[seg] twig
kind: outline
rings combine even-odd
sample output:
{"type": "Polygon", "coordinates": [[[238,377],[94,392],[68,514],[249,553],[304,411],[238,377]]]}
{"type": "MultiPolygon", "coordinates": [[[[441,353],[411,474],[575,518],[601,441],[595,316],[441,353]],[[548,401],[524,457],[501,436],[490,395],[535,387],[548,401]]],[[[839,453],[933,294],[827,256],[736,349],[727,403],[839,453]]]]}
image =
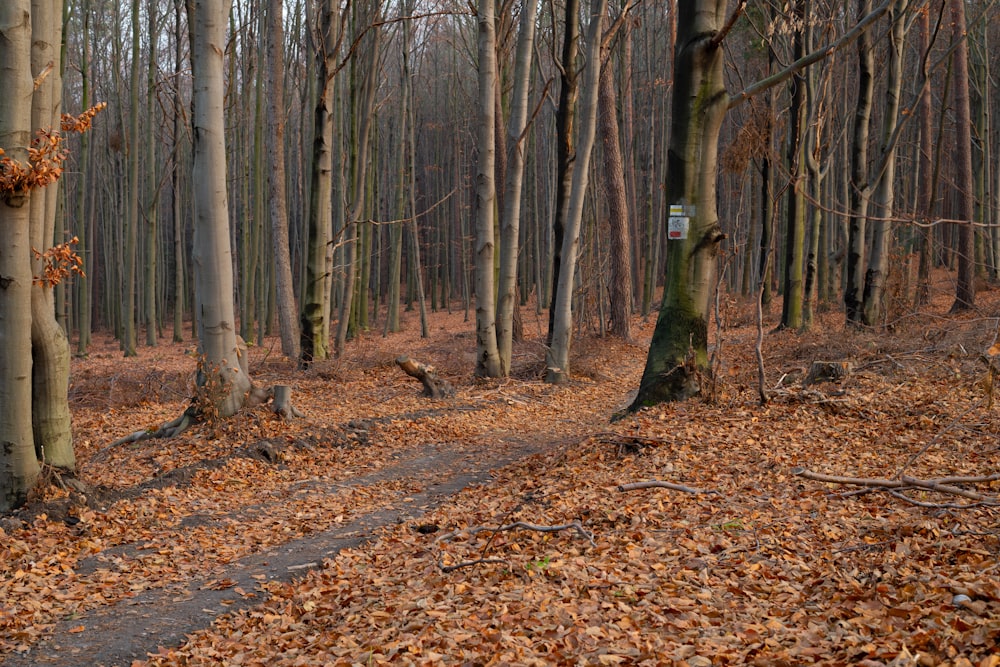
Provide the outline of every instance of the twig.
{"type": "Polygon", "coordinates": [[[657,481],[653,481],[629,483],[618,486],[618,491],[623,492],[633,490],[652,488],[664,488],[694,494],[719,494],[720,492],[716,490],[707,490],[664,481],[657,481]]]}
{"type": "Polygon", "coordinates": [[[485,531],[492,531],[494,534],[519,529],[529,530],[546,533],[556,532],[569,529],[573,529],[589,541],[592,546],[597,546],[592,534],[585,529],[579,519],[565,524],[549,526],[534,524],[522,521],[518,521],[497,527],[480,526],[464,529],[439,537],[435,542],[447,541],[453,539],[459,535],[465,533],[472,536],[485,531]]]}
{"type": "Polygon", "coordinates": [[[507,561],[502,559],[488,558],[479,558],[479,559],[468,561],[464,561],[451,565],[444,565],[439,561],[439,569],[444,573],[448,573],[462,568],[475,566],[481,564],[507,564],[507,561]]]}
{"type": "Polygon", "coordinates": [[[997,503],[979,502],[975,502],[966,504],[956,503],[935,503],[916,500],[909,497],[900,490],[892,489],[885,490],[891,495],[910,504],[920,507],[932,509],[968,509],[983,506],[994,505],[997,503]]]}

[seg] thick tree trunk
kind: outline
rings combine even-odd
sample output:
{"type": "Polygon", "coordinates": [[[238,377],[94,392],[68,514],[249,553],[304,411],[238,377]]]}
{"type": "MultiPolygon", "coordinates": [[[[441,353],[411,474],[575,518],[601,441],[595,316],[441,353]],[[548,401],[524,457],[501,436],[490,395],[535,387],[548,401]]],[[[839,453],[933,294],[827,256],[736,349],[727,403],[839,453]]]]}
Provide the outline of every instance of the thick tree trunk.
{"type": "MultiPolygon", "coordinates": [[[[51,465],[68,470],[75,469],[68,395],[70,360],[69,342],[63,329],[56,319],[52,285],[36,284],[32,288],[31,314],[32,354],[32,419],[36,452],[40,459],[51,465]]],[[[33,96],[31,123],[34,128],[59,128],[61,100],[60,54],[62,17],[62,0],[33,0],[31,11],[32,33],[31,72],[39,81],[33,96]]],[[[31,194],[31,242],[34,249],[47,249],[53,245],[58,182],[31,194]]],[[[41,261],[36,259],[34,265],[34,275],[41,275],[41,261]]]]}
{"type": "MultiPolygon", "coordinates": [[[[0,512],[6,512],[23,503],[39,472],[32,434],[31,382],[32,366],[31,343],[31,316],[32,282],[29,192],[14,192],[0,196],[0,223],[4,231],[0,247],[0,330],[0,512]]],[[[0,146],[5,152],[3,158],[26,164],[31,137],[31,111],[32,83],[30,53],[31,45],[30,0],[7,0],[0,4],[0,88],[4,91],[0,98],[0,146]]]]}
{"type": "Polygon", "coordinates": [[[229,235],[224,113],[224,74],[223,61],[229,0],[188,0],[188,24],[191,35],[193,156],[192,183],[195,213],[194,263],[199,330],[198,339],[209,371],[221,377],[225,391],[217,406],[220,416],[230,416],[238,410],[251,386],[250,378],[240,368],[233,298],[232,254],[229,235]]]}
{"type": "Polygon", "coordinates": [[[491,0],[480,0],[477,8],[478,42],[479,117],[477,125],[477,138],[478,156],[476,178],[476,230],[475,247],[476,265],[475,282],[476,304],[476,336],[477,346],[475,374],[482,377],[500,377],[502,369],[497,346],[494,293],[494,240],[495,224],[494,215],[496,203],[495,170],[495,101],[497,72],[496,65],[495,2],[491,0]]]}
{"type": "Polygon", "coordinates": [[[268,54],[268,98],[267,102],[268,124],[268,150],[269,162],[268,175],[270,210],[276,286],[277,291],[276,302],[283,353],[289,358],[298,359],[300,346],[299,331],[291,268],[285,172],[285,157],[284,136],[285,132],[284,67],[284,38],[282,0],[268,0],[267,14],[268,22],[267,50],[268,54]]]}
{"type": "Polygon", "coordinates": [[[724,7],[721,3],[683,2],[678,5],[677,39],[674,69],[675,90],[673,96],[668,163],[667,195],[669,204],[685,207],[689,224],[685,238],[671,235],[668,241],[665,291],[639,389],[631,409],[692,396],[700,391],[699,373],[707,372],[707,338],[709,309],[716,271],[718,246],[723,238],[716,211],[716,186],[719,130],[729,104],[723,78],[723,49],[715,37],[724,25],[724,7]]]}

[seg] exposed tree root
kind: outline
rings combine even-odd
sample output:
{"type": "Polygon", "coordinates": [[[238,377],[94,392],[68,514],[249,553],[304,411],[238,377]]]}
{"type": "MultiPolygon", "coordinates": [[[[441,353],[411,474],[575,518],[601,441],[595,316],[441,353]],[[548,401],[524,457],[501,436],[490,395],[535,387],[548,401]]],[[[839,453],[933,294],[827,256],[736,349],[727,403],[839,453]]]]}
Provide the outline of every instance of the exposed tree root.
{"type": "MultiPolygon", "coordinates": [[[[171,438],[178,436],[195,424],[203,420],[199,407],[193,402],[181,415],[157,427],[136,431],[114,441],[98,453],[95,457],[111,449],[124,444],[137,443],[152,439],[171,438]]],[[[252,408],[271,402],[271,410],[285,421],[306,416],[291,403],[291,387],[283,384],[265,388],[252,386],[244,401],[244,407],[252,408]]]]}

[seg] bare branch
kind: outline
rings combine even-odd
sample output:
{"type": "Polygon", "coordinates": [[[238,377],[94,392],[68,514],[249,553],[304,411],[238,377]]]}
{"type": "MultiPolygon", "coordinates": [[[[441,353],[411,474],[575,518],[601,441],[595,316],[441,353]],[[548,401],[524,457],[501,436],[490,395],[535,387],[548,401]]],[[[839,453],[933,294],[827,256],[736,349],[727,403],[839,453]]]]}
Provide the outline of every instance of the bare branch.
{"type": "Polygon", "coordinates": [[[737,21],[742,14],[746,6],[746,0],[741,0],[738,4],[721,30],[709,41],[712,48],[717,48],[731,31],[737,21]]]}
{"type": "Polygon", "coordinates": [[[854,42],[857,38],[872,26],[882,15],[886,13],[895,0],[887,0],[862,19],[839,39],[831,44],[827,45],[808,54],[790,64],[784,69],[749,86],[742,91],[730,97],[727,107],[732,108],[754,96],[789,79],[803,69],[826,58],[854,42]]]}
{"type": "Polygon", "coordinates": [[[657,481],[628,483],[617,486],[620,492],[651,488],[662,488],[694,494],[719,494],[720,492],[716,490],[707,490],[664,481],[657,481]]]}

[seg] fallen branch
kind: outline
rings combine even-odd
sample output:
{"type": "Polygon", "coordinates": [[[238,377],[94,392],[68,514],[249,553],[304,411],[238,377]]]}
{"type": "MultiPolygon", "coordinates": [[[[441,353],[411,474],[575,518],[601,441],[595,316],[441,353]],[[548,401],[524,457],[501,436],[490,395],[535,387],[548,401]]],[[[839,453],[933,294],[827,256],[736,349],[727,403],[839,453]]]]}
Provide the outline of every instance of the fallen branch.
{"type": "Polygon", "coordinates": [[[444,565],[439,561],[438,565],[440,570],[444,573],[455,571],[462,568],[475,566],[481,564],[507,564],[507,561],[502,559],[488,558],[479,558],[479,559],[468,561],[464,561],[450,565],[444,565]]]}
{"type": "Polygon", "coordinates": [[[966,509],[977,506],[1000,506],[1000,499],[953,485],[957,483],[981,483],[994,481],[1000,479],[1000,475],[992,475],[976,477],[946,477],[928,480],[923,480],[904,475],[901,475],[898,479],[864,478],[830,475],[814,472],[804,468],[798,467],[792,469],[792,474],[816,481],[829,483],[853,485],[871,489],[882,489],[894,496],[921,507],[966,509]],[[901,492],[908,489],[918,489],[963,497],[977,502],[971,504],[953,504],[927,503],[909,498],[901,492]]]}
{"type": "Polygon", "coordinates": [[[651,488],[662,488],[694,494],[719,494],[720,492],[716,490],[712,490],[702,489],[664,481],[650,481],[646,482],[639,482],[623,484],[617,487],[619,492],[651,488]]]}
{"type": "MultiPolygon", "coordinates": [[[[193,402],[179,416],[159,426],[136,431],[114,441],[95,455],[95,457],[121,445],[141,442],[153,439],[170,438],[178,436],[203,418],[197,404],[193,402]]],[[[275,385],[267,388],[252,387],[244,401],[243,407],[251,408],[271,402],[271,411],[287,421],[295,417],[306,416],[291,404],[291,388],[286,385],[275,385]]]]}
{"type": "Polygon", "coordinates": [[[549,526],[534,524],[522,521],[518,521],[497,527],[479,526],[463,529],[444,535],[436,539],[435,543],[449,541],[464,533],[470,536],[474,536],[481,532],[490,531],[495,534],[520,529],[549,533],[572,529],[589,541],[592,546],[597,546],[592,534],[585,529],[579,519],[565,524],[549,526]]]}

